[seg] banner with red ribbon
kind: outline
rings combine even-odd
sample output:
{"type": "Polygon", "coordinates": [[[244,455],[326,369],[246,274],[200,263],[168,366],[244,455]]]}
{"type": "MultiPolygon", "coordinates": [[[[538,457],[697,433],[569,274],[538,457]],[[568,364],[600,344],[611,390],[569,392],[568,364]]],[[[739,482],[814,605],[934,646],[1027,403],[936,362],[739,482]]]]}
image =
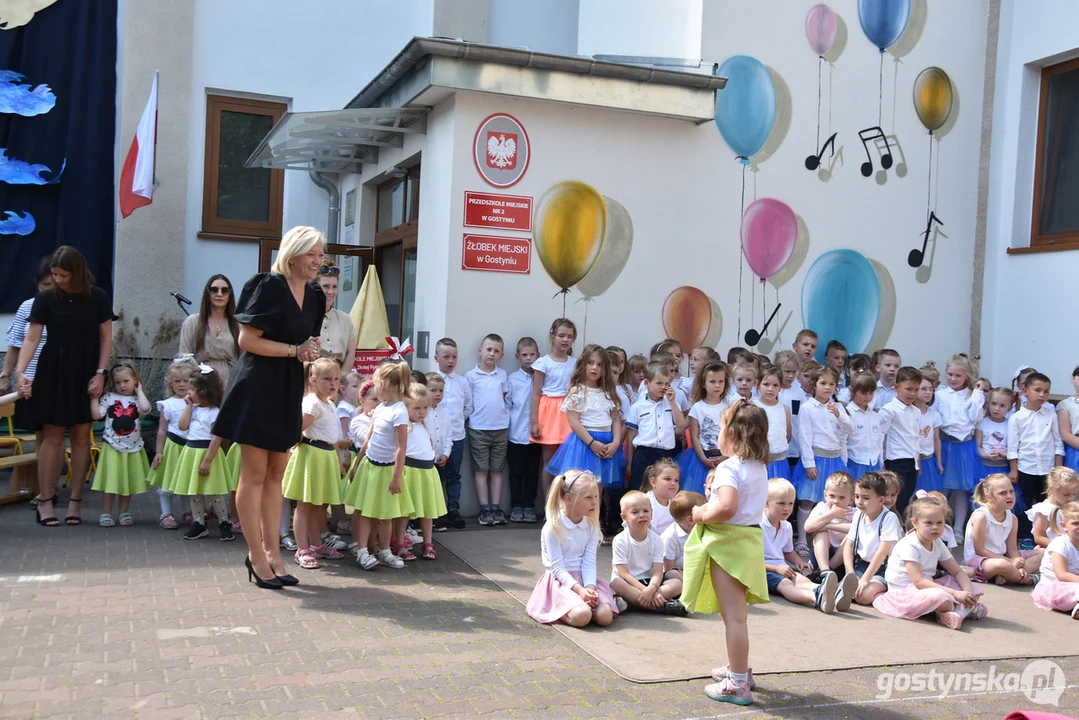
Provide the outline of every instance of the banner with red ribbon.
{"type": "Polygon", "coordinates": [[[383,349],[367,350],[357,349],[354,365],[354,370],[364,376],[372,375],[383,360],[389,359],[394,360],[403,360],[405,356],[410,355],[414,349],[408,338],[402,343],[395,337],[386,335],[385,339],[390,348],[383,349]]]}

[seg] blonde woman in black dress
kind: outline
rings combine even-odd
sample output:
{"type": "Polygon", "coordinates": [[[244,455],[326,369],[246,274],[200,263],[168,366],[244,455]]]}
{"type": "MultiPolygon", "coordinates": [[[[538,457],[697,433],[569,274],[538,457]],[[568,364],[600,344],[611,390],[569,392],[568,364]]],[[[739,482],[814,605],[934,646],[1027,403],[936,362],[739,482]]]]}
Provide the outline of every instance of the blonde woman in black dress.
{"type": "Polygon", "coordinates": [[[282,503],[281,484],[290,449],[300,440],[304,381],[303,362],[314,360],[319,355],[319,338],[326,305],[323,291],[314,282],[321,264],[324,242],[322,234],[312,227],[298,226],[284,236],[271,272],[257,274],[246,282],[240,296],[235,317],[240,326],[238,343],[242,353],[232,372],[220,413],[214,427],[214,434],[242,445],[237,507],[250,553],[245,560],[250,579],[260,587],[274,589],[299,582],[286,572],[280,551],[278,532],[282,503]]]}

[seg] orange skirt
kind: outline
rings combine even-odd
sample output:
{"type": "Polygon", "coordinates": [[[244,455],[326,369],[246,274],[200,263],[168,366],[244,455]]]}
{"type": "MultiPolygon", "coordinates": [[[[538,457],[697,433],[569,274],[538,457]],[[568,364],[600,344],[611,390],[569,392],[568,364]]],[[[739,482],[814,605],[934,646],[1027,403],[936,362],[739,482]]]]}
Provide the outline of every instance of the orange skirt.
{"type": "Polygon", "coordinates": [[[561,412],[561,406],[564,398],[541,395],[538,410],[538,422],[542,438],[531,437],[532,442],[536,444],[555,446],[561,445],[569,435],[571,431],[568,421],[567,415],[561,412]]]}

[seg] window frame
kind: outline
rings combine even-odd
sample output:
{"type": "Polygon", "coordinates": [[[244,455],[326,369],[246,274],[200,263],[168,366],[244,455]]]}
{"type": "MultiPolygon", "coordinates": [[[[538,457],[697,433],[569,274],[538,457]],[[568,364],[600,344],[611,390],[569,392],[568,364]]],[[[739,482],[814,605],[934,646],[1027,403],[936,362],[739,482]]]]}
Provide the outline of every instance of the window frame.
{"type": "Polygon", "coordinates": [[[274,126],[287,111],[286,103],[222,95],[206,94],[205,154],[203,176],[203,195],[201,228],[196,237],[203,239],[231,240],[245,242],[257,242],[264,238],[280,238],[282,233],[283,209],[284,171],[279,169],[270,169],[269,218],[268,222],[252,222],[220,219],[217,214],[221,128],[221,111],[269,116],[274,126]]]}
{"type": "Polygon", "coordinates": [[[1079,71],[1079,58],[1043,67],[1041,70],[1036,143],[1030,245],[1028,251],[1049,250],[1079,249],[1079,230],[1067,232],[1048,234],[1042,233],[1040,226],[1042,203],[1046,136],[1047,114],[1049,95],[1048,88],[1050,80],[1056,75],[1066,72],[1079,71]]]}

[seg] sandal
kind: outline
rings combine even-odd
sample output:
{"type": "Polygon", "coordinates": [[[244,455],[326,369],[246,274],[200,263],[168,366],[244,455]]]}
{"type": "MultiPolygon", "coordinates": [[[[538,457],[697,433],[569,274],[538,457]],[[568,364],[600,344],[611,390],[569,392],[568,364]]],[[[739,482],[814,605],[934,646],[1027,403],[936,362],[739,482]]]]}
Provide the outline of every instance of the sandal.
{"type": "Polygon", "coordinates": [[[317,558],[308,550],[298,550],[295,555],[295,561],[298,566],[304,569],[314,570],[320,568],[317,558]]]}
{"type": "Polygon", "coordinates": [[[422,558],[426,560],[437,560],[437,553],[435,550],[433,543],[424,543],[422,547],[422,558]]]}
{"type": "Polygon", "coordinates": [[[55,514],[55,501],[58,497],[59,493],[55,493],[50,499],[39,499],[39,503],[35,506],[36,518],[38,523],[46,527],[59,527],[62,523],[59,519],[54,516],[50,518],[42,518],[41,505],[44,503],[49,503],[53,505],[53,509],[55,514]]]}
{"type": "Polygon", "coordinates": [[[120,526],[127,527],[134,525],[134,519],[132,515],[128,512],[121,512],[118,517],[118,523],[120,526]]]}
{"type": "Polygon", "coordinates": [[[417,559],[417,556],[402,544],[398,546],[394,554],[403,561],[412,561],[417,559]]]}
{"type": "Polygon", "coordinates": [[[178,528],[178,524],[172,513],[165,513],[159,517],[159,524],[161,528],[169,530],[178,528]]]}
{"type": "Polygon", "coordinates": [[[80,503],[79,509],[81,512],[81,506],[82,498],[69,498],[68,512],[64,520],[64,524],[70,526],[76,526],[82,524],[81,514],[71,514],[71,503],[80,503]]]}
{"type": "Polygon", "coordinates": [[[811,550],[806,542],[799,542],[795,544],[794,549],[797,554],[804,556],[811,556],[811,550]]]}
{"type": "Polygon", "coordinates": [[[116,524],[114,519],[112,515],[107,513],[102,513],[99,518],[99,525],[102,527],[112,527],[116,524]]]}

